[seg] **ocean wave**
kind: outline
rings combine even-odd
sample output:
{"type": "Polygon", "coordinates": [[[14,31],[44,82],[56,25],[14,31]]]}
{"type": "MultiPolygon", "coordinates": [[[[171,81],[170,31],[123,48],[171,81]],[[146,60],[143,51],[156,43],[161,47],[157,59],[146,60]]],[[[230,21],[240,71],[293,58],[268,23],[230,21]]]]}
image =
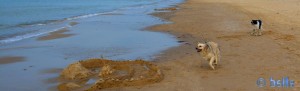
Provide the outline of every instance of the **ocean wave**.
{"type": "Polygon", "coordinates": [[[66,18],[62,20],[51,20],[35,22],[25,23],[20,24],[13,26],[1,26],[1,28],[20,28],[33,27],[42,26],[46,26],[50,24],[61,23],[59,22],[64,22],[68,23],[68,22],[70,23],[66,25],[63,27],[59,27],[61,28],[54,29],[50,31],[36,32],[31,32],[27,31],[25,34],[24,32],[20,34],[20,32],[16,32],[15,34],[12,34],[4,36],[0,36],[0,45],[12,42],[19,41],[25,39],[39,36],[56,31],[60,30],[64,28],[69,28],[73,26],[74,25],[70,24],[72,21],[73,20],[87,18],[95,16],[107,14],[114,13],[117,11],[109,11],[111,12],[106,12],[100,13],[90,14],[78,16],[67,18],[66,18]]]}
{"type": "MultiPolygon", "coordinates": [[[[123,7],[109,11],[105,12],[101,12],[89,14],[87,14],[76,16],[71,17],[62,19],[60,20],[49,20],[41,21],[31,22],[19,24],[15,26],[11,26],[7,27],[5,26],[4,28],[13,28],[17,27],[22,28],[31,27],[42,26],[42,27],[53,24],[59,23],[66,22],[66,23],[74,21],[78,19],[83,19],[92,17],[101,15],[114,14],[122,14],[122,11],[124,11],[139,8],[145,8],[149,6],[153,6],[156,7],[153,5],[159,4],[162,2],[171,2],[171,0],[161,0],[150,3],[144,4],[139,4],[128,6],[123,7]]],[[[27,32],[27,33],[18,34],[16,37],[16,35],[3,38],[0,39],[0,44],[3,44],[18,41],[25,39],[34,37],[39,36],[56,31],[57,31],[64,28],[68,28],[73,27],[69,24],[68,24],[63,27],[62,27],[48,31],[30,33],[27,32]]],[[[146,12],[144,13],[148,13],[150,12],[146,12]]],[[[2,28],[4,27],[0,26],[2,28]]]]}
{"type": "MultiPolygon", "coordinates": [[[[5,28],[18,27],[34,26],[41,26],[57,22],[69,21],[71,20],[82,19],[96,16],[109,14],[114,13],[118,13],[123,10],[126,9],[141,8],[145,8],[143,7],[156,4],[160,4],[158,3],[168,1],[170,0],[160,0],[162,1],[158,1],[146,4],[140,4],[127,6],[116,9],[110,11],[102,12],[87,14],[80,15],[66,18],[55,20],[48,20],[40,21],[28,22],[15,25],[9,25],[9,27],[5,27],[5,28]]],[[[3,26],[1,25],[0,25],[1,28],[3,26]]]]}
{"type": "Polygon", "coordinates": [[[57,22],[61,22],[63,20],[44,20],[46,21],[41,21],[31,22],[23,23],[15,25],[6,25],[2,26],[4,27],[0,26],[0,29],[4,29],[15,28],[22,28],[27,27],[38,26],[42,26],[53,23],[57,22]]]}
{"type": "Polygon", "coordinates": [[[40,32],[28,33],[25,34],[12,36],[8,38],[3,38],[5,39],[0,40],[0,44],[4,44],[12,42],[18,41],[29,38],[35,37],[46,34],[60,30],[66,28],[68,28],[73,27],[69,25],[67,26],[55,29],[51,31],[40,32]]]}
{"type": "Polygon", "coordinates": [[[71,20],[82,19],[91,17],[96,16],[109,14],[114,13],[119,13],[125,9],[141,8],[142,8],[149,5],[160,4],[158,3],[162,1],[158,1],[156,2],[155,2],[147,4],[140,4],[128,6],[120,8],[105,12],[94,13],[92,14],[81,15],[67,18],[63,19],[66,20],[71,20]]]}
{"type": "Polygon", "coordinates": [[[95,16],[107,14],[111,13],[115,13],[117,11],[110,11],[108,12],[96,13],[83,15],[71,17],[70,18],[66,18],[63,20],[73,20],[80,19],[87,18],[95,16]]]}

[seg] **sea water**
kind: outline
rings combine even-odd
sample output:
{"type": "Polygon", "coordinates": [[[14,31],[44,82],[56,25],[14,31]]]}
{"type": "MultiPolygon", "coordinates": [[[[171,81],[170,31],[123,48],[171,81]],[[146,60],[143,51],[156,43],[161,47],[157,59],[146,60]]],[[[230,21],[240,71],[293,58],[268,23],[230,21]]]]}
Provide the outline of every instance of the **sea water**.
{"type": "Polygon", "coordinates": [[[147,31],[144,27],[153,26],[151,25],[168,23],[150,15],[155,9],[168,7],[182,2],[182,0],[0,0],[0,57],[11,56],[20,56],[25,58],[25,61],[8,64],[0,64],[0,89],[6,91],[36,91],[57,90],[56,87],[58,84],[57,80],[59,76],[59,72],[69,64],[81,60],[91,58],[101,58],[126,60],[141,59],[151,60],[155,55],[168,48],[173,47],[178,45],[177,41],[172,35],[156,32],[147,31]],[[70,31],[66,33],[74,34],[74,36],[58,39],[40,41],[36,38],[47,35],[52,32],[57,31],[64,28],[70,31]],[[77,22],[77,25],[71,26],[69,22],[77,22]]]}
{"type": "MultiPolygon", "coordinates": [[[[51,32],[60,27],[62,27],[65,25],[59,25],[61,22],[75,19],[91,17],[110,12],[122,8],[134,7],[136,6],[153,5],[158,4],[163,2],[167,0],[164,0],[0,0],[0,44],[18,41],[29,38],[39,36],[43,34],[51,32]]],[[[176,2],[179,0],[171,1],[173,0],[168,0],[172,2],[176,2]]]]}

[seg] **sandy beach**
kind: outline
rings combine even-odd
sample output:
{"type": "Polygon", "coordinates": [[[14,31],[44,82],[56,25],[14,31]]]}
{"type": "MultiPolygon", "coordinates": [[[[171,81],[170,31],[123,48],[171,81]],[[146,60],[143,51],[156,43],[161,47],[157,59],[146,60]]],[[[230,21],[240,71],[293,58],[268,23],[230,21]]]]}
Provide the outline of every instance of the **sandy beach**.
{"type": "Polygon", "coordinates": [[[178,47],[175,47],[163,52],[164,54],[160,55],[155,59],[155,63],[159,65],[163,71],[165,78],[162,82],[145,86],[135,87],[117,88],[105,89],[105,91],[115,90],[130,91],[296,91],[300,89],[299,81],[300,82],[299,60],[300,54],[299,17],[300,2],[296,0],[253,0],[249,1],[231,0],[222,1],[216,0],[188,0],[184,3],[176,7],[181,9],[170,12],[158,13],[152,14],[154,15],[173,22],[172,24],[159,25],[151,27],[151,30],[169,33],[175,35],[182,44],[178,47]],[[222,58],[221,59],[220,66],[215,70],[210,69],[207,61],[205,61],[198,55],[194,49],[197,42],[202,42],[206,40],[216,42],[220,44],[222,58]],[[271,87],[267,79],[267,82],[266,87],[259,88],[256,84],[256,82],[260,77],[268,79],[271,77],[278,80],[286,76],[295,81],[295,85],[293,88],[271,87]],[[259,19],[263,20],[263,36],[250,36],[250,32],[253,28],[249,22],[253,19],[259,19]]]}
{"type": "Polygon", "coordinates": [[[25,91],[40,90],[44,90],[57,91],[59,74],[70,64],[83,59],[104,57],[112,60],[144,58],[157,66],[161,70],[164,79],[157,83],[135,86],[101,89],[101,91],[299,91],[300,89],[300,52],[300,15],[300,1],[296,0],[228,0],[224,1],[216,0],[187,0],[183,3],[169,8],[158,8],[153,10],[158,12],[150,14],[159,18],[154,18],[146,13],[151,12],[154,7],[168,7],[160,4],[142,6],[143,8],[136,6],[128,8],[122,8],[116,11],[82,19],[75,19],[61,23],[73,27],[66,27],[39,37],[33,37],[19,42],[15,42],[1,46],[0,69],[1,76],[0,83],[3,90],[25,91]],[[212,70],[204,59],[195,50],[197,42],[214,41],[220,45],[221,53],[221,60],[216,70],[212,70]],[[270,87],[269,78],[271,77],[276,80],[280,80],[284,77],[289,77],[289,79],[295,81],[294,87],[270,87]],[[259,19],[263,20],[263,36],[250,36],[253,27],[250,22],[254,19],[259,19]],[[264,78],[267,82],[265,87],[258,87],[256,83],[259,78],[264,78]],[[179,42],[181,46],[176,46],[179,42]]]}
{"type": "MultiPolygon", "coordinates": [[[[174,35],[153,31],[148,31],[147,27],[159,24],[164,24],[169,23],[149,14],[154,12],[156,8],[165,8],[183,2],[180,0],[157,0],[153,1],[145,0],[135,1],[125,0],[104,0],[80,1],[68,0],[60,2],[50,1],[44,1],[37,4],[35,0],[23,2],[12,0],[6,2],[7,4],[1,6],[6,11],[0,11],[0,19],[4,21],[0,22],[0,75],[0,86],[1,90],[6,91],[58,91],[59,84],[64,83],[59,80],[61,72],[70,64],[83,60],[94,58],[103,58],[116,61],[141,59],[150,61],[156,57],[154,56],[171,47],[180,46],[174,35]],[[10,10],[12,12],[22,13],[21,17],[14,18],[16,13],[9,14],[10,10]],[[28,13],[33,10],[35,14],[28,13]]],[[[96,83],[93,79],[86,83],[96,83]]],[[[148,69],[142,65],[137,67],[148,69]]],[[[134,70],[141,74],[140,70],[134,70]]],[[[162,73],[158,69],[157,74],[162,73]]],[[[122,71],[117,71],[123,73],[127,73],[122,71]]]]}

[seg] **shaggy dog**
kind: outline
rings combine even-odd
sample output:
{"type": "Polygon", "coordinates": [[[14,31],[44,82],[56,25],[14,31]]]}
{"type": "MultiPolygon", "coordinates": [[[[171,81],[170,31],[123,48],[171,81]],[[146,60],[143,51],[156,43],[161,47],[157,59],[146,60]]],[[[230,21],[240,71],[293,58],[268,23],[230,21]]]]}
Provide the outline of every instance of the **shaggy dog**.
{"type": "Polygon", "coordinates": [[[262,21],[260,20],[252,20],[251,23],[255,28],[253,30],[251,34],[252,35],[258,36],[262,35],[262,29],[261,31],[262,25],[262,21]]]}
{"type": "Polygon", "coordinates": [[[207,42],[203,43],[198,43],[197,47],[196,48],[197,52],[199,52],[205,60],[209,61],[209,64],[212,69],[215,69],[215,67],[218,63],[219,60],[220,62],[220,50],[217,43],[213,42],[207,42]]]}

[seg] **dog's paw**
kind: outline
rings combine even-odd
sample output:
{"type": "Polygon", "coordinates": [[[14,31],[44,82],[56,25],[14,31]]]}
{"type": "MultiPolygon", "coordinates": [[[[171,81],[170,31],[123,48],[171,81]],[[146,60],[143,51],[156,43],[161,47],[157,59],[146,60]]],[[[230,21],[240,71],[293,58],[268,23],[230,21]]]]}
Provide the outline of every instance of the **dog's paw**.
{"type": "Polygon", "coordinates": [[[210,67],[214,70],[215,70],[215,67],[213,66],[210,67]]]}
{"type": "Polygon", "coordinates": [[[259,33],[258,36],[261,36],[262,34],[263,33],[259,33]]]}
{"type": "Polygon", "coordinates": [[[214,66],[218,66],[218,64],[213,64],[214,66]]]}

